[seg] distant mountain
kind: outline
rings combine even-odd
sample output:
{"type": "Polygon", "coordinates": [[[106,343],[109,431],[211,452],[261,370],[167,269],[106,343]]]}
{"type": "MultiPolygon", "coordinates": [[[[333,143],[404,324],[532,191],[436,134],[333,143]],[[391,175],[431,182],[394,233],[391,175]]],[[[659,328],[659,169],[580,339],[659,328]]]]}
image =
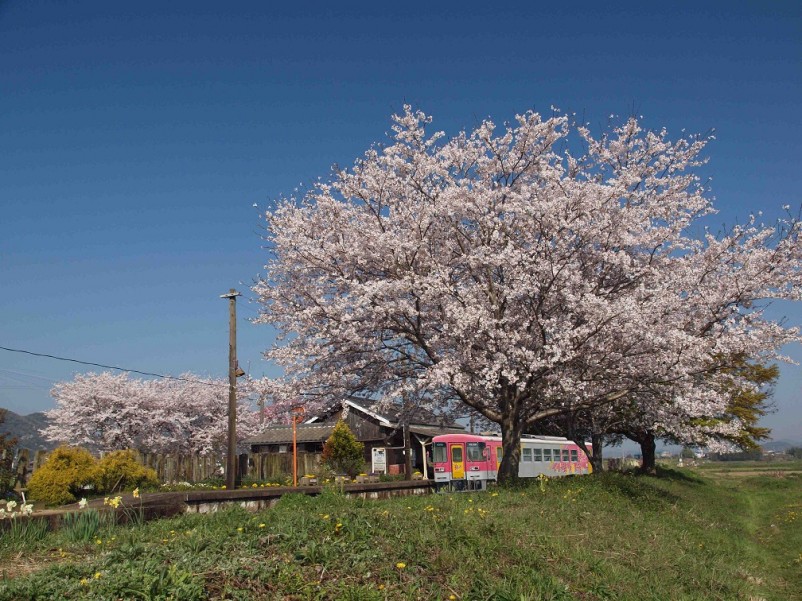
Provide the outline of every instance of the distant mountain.
{"type": "Polygon", "coordinates": [[[0,425],[0,433],[6,433],[18,439],[17,446],[21,448],[26,448],[32,451],[41,449],[46,450],[51,450],[57,447],[57,443],[48,441],[40,435],[39,430],[46,427],[49,423],[47,418],[44,413],[38,412],[23,416],[8,410],[5,414],[5,420],[0,425]]]}
{"type": "Polygon", "coordinates": [[[761,446],[764,451],[779,452],[784,452],[789,448],[802,446],[802,444],[785,441],[772,441],[762,444],[761,446]]]}

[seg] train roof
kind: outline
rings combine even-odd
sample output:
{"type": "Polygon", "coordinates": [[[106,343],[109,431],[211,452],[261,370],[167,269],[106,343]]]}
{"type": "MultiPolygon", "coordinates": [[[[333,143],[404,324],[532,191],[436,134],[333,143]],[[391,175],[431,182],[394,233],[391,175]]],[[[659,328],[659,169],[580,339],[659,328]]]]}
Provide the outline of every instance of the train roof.
{"type": "MultiPolygon", "coordinates": [[[[460,433],[448,434],[435,436],[433,442],[475,442],[502,441],[500,434],[482,434],[460,433]]],[[[574,442],[564,437],[554,436],[523,435],[521,439],[522,441],[547,443],[551,442],[562,443],[569,443],[574,444],[574,442]]]]}

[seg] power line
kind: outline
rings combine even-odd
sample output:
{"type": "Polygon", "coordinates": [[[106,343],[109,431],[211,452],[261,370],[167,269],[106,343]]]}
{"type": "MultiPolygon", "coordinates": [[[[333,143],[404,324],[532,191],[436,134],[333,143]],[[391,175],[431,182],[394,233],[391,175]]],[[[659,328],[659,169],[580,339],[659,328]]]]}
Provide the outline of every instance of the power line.
{"type": "Polygon", "coordinates": [[[228,388],[228,384],[219,384],[195,379],[185,378],[127,368],[85,361],[43,353],[39,353],[22,349],[11,348],[0,346],[0,350],[24,354],[39,357],[75,363],[83,365],[98,367],[149,376],[191,383],[196,383],[211,386],[228,388]]]}

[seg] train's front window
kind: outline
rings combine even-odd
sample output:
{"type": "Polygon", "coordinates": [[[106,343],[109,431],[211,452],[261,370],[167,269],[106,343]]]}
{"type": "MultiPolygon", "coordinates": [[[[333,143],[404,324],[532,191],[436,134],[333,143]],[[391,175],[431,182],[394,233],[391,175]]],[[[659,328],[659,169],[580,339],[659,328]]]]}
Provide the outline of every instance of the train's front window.
{"type": "Polygon", "coordinates": [[[434,443],[433,458],[434,463],[445,463],[447,460],[446,447],[446,443],[434,443]]]}
{"type": "Polygon", "coordinates": [[[484,460],[484,453],[485,443],[479,442],[467,442],[467,460],[473,462],[480,461],[484,460]]]}

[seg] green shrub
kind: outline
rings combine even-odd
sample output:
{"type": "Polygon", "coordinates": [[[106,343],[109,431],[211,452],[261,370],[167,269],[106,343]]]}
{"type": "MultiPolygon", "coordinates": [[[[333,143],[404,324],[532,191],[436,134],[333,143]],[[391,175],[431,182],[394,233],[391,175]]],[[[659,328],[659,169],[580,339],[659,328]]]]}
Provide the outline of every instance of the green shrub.
{"type": "Polygon", "coordinates": [[[60,505],[76,501],[76,496],[80,494],[82,487],[94,482],[96,471],[96,460],[87,450],[77,447],[65,447],[56,448],[48,457],[46,462],[33,473],[28,483],[29,496],[34,500],[47,505],[60,505]]]}
{"type": "Polygon", "coordinates": [[[157,486],[159,482],[156,472],[152,469],[145,467],[138,463],[134,452],[130,450],[118,450],[105,455],[97,464],[95,479],[95,483],[99,492],[110,493],[126,490],[132,490],[139,487],[157,486]]]}
{"type": "Polygon", "coordinates": [[[364,457],[364,444],[358,441],[345,422],[341,420],[335,426],[331,435],[325,442],[322,455],[322,459],[324,466],[339,474],[346,473],[351,479],[362,470],[365,464],[364,457]]]}

